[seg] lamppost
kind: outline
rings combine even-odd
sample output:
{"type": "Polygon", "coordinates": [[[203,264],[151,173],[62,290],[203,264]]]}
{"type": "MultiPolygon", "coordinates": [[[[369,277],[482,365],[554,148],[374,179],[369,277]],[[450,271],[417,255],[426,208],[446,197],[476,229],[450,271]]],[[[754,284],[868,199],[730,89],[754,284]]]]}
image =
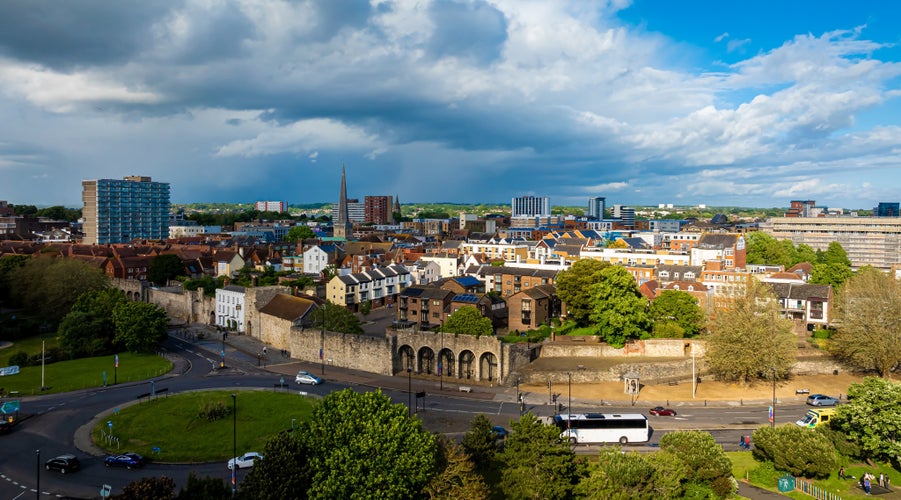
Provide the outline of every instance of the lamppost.
{"type": "Polygon", "coordinates": [[[40,459],[40,449],[36,449],[36,477],[37,481],[36,492],[36,499],[40,499],[40,472],[41,468],[40,459]]]}
{"type": "Polygon", "coordinates": [[[568,371],[568,404],[567,408],[568,414],[567,424],[567,428],[569,428],[571,423],[571,387],[572,373],[568,371]]]}
{"type": "Polygon", "coordinates": [[[408,378],[408,413],[411,418],[413,411],[412,408],[412,386],[411,377],[412,369],[408,364],[407,368],[408,378]]]}
{"type": "Polygon", "coordinates": [[[222,332],[222,340],[221,359],[220,368],[225,368],[225,342],[227,334],[227,333],[224,329],[222,332]]]}
{"type": "Polygon", "coordinates": [[[232,392],[231,396],[233,399],[233,459],[231,471],[232,475],[232,498],[235,498],[236,494],[237,480],[236,476],[237,462],[236,432],[236,394],[232,392]]]}
{"type": "Polygon", "coordinates": [[[516,399],[519,406],[519,410],[520,416],[522,415],[523,405],[522,397],[519,390],[520,379],[518,376],[515,380],[516,395],[516,399]]]}
{"type": "Polygon", "coordinates": [[[771,367],[773,374],[773,389],[772,404],[771,417],[770,421],[771,423],[771,427],[775,427],[776,411],[776,402],[777,404],[776,395],[776,367],[771,367]]]}
{"type": "Polygon", "coordinates": [[[443,347],[443,322],[444,320],[442,316],[441,325],[439,330],[439,334],[441,337],[441,348],[439,352],[438,361],[439,378],[440,388],[443,392],[443,373],[444,363],[443,356],[444,358],[443,347]]]}
{"type": "Polygon", "coordinates": [[[552,405],[552,387],[550,378],[548,376],[547,380],[548,394],[549,394],[548,405],[552,405]]]}

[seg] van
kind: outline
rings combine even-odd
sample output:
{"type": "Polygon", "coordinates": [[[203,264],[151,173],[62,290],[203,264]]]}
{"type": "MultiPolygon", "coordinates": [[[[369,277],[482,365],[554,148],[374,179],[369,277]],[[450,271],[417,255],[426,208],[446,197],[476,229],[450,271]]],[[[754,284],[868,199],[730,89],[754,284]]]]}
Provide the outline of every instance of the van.
{"type": "Polygon", "coordinates": [[[822,425],[826,425],[836,416],[836,409],[832,408],[821,408],[819,409],[814,409],[808,410],[804,416],[796,422],[796,425],[808,428],[814,428],[822,425]]]}

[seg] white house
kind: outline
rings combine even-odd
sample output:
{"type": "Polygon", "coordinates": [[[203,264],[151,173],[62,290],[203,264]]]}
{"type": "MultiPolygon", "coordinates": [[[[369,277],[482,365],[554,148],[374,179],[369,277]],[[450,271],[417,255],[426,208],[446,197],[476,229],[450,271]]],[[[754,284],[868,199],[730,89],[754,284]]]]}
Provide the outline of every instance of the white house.
{"type": "Polygon", "coordinates": [[[331,264],[335,264],[336,247],[333,245],[319,245],[312,246],[303,252],[303,272],[306,274],[315,275],[321,273],[325,268],[331,264]]]}
{"type": "Polygon", "coordinates": [[[240,286],[233,285],[229,285],[223,288],[216,289],[216,325],[234,331],[241,332],[245,332],[245,288],[240,286]]]}
{"type": "Polygon", "coordinates": [[[404,266],[410,273],[410,284],[421,285],[425,285],[434,282],[441,278],[440,265],[433,261],[428,261],[420,259],[412,263],[405,263],[404,266]]]}

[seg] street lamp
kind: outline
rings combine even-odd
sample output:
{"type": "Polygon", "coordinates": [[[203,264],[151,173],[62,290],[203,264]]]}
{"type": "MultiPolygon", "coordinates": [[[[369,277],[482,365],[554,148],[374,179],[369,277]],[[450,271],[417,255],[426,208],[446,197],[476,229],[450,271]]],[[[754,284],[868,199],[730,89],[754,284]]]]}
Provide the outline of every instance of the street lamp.
{"type": "Polygon", "coordinates": [[[441,320],[441,325],[439,330],[439,334],[441,337],[441,348],[439,352],[438,361],[439,378],[440,388],[443,392],[443,373],[444,363],[443,356],[444,358],[443,347],[443,317],[441,320]]]}
{"type": "Polygon", "coordinates": [[[771,367],[773,374],[773,385],[772,408],[772,413],[770,421],[771,421],[771,427],[775,427],[776,411],[776,402],[777,404],[776,395],[776,367],[771,367]]]}
{"type": "Polygon", "coordinates": [[[522,414],[523,406],[522,397],[519,391],[520,378],[518,376],[515,380],[516,394],[516,399],[519,405],[519,409],[520,417],[522,414]]]}
{"type": "Polygon", "coordinates": [[[36,492],[36,499],[40,499],[40,472],[41,468],[40,459],[40,449],[36,449],[36,477],[37,481],[36,492]]]}
{"type": "Polygon", "coordinates": [[[232,392],[231,396],[233,399],[233,459],[231,471],[232,475],[232,498],[235,498],[236,494],[237,480],[236,476],[237,462],[236,432],[236,394],[232,392]]]}
{"type": "Polygon", "coordinates": [[[571,387],[572,373],[568,371],[568,404],[567,409],[568,413],[567,426],[569,428],[571,424],[571,387]]]}
{"type": "Polygon", "coordinates": [[[408,364],[407,368],[408,378],[408,413],[411,418],[412,416],[412,386],[411,377],[412,369],[408,364]]]}

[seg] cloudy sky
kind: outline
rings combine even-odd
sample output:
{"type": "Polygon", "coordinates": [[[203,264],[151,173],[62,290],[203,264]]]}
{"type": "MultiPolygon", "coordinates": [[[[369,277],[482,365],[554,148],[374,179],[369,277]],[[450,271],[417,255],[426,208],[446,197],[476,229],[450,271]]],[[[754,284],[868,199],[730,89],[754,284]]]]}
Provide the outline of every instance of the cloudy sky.
{"type": "Polygon", "coordinates": [[[901,201],[901,7],[884,0],[814,0],[735,2],[647,0],[356,1],[200,0],[3,0],[0,11],[0,199],[20,204],[81,206],[81,180],[143,175],[171,184],[172,203],[277,200],[300,203],[337,201],[342,163],[347,169],[349,196],[398,195],[401,202],[506,202],[519,195],[549,195],[552,205],[585,205],[590,196],[605,196],[610,204],[787,206],[790,199],[811,199],[828,207],[871,208],[879,201],[901,201]]]}

